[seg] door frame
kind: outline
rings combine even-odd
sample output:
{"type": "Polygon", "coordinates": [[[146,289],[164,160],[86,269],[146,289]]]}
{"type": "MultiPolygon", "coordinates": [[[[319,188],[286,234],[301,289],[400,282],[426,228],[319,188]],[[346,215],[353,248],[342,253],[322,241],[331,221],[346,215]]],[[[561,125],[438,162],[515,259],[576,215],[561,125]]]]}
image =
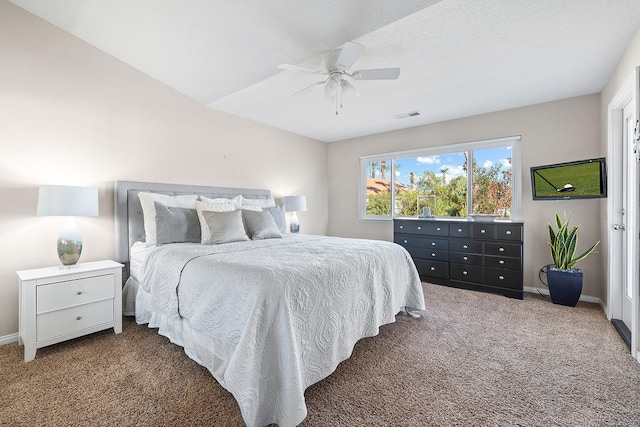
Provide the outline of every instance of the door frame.
{"type": "MultiPolygon", "coordinates": [[[[622,299],[625,284],[620,285],[621,275],[616,268],[616,260],[621,260],[624,255],[620,250],[620,231],[614,230],[613,225],[616,221],[617,214],[614,210],[616,197],[622,197],[617,190],[622,187],[620,179],[614,174],[608,179],[607,222],[607,240],[609,245],[607,264],[607,316],[609,320],[613,318],[620,319],[622,314],[622,299]]],[[[622,139],[623,108],[631,101],[635,106],[635,119],[639,117],[638,94],[640,82],[640,67],[637,67],[608,105],[607,140],[610,169],[615,170],[621,166],[622,156],[620,140],[622,139]]],[[[640,352],[638,346],[638,313],[640,277],[638,258],[640,237],[638,233],[638,209],[627,209],[626,214],[626,224],[627,244],[626,251],[636,254],[634,261],[627,266],[627,278],[632,284],[631,343],[631,355],[640,362],[640,352]]],[[[638,207],[638,183],[637,168],[629,168],[626,179],[631,178],[628,187],[629,200],[632,206],[638,207]]]]}

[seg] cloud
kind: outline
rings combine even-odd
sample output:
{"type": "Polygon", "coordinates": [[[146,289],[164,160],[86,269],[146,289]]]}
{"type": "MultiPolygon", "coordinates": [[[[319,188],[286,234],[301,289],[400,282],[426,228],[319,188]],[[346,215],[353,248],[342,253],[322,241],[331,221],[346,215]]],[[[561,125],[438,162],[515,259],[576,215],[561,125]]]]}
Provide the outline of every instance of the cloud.
{"type": "Polygon", "coordinates": [[[421,157],[419,157],[416,159],[418,163],[425,164],[440,164],[440,156],[436,155],[435,156],[421,157]]]}
{"type": "Polygon", "coordinates": [[[493,162],[490,160],[486,160],[483,165],[484,168],[491,168],[489,167],[493,166],[493,162]]]}
{"type": "Polygon", "coordinates": [[[500,162],[503,168],[507,169],[511,169],[512,166],[511,163],[508,158],[503,158],[505,159],[501,159],[500,162]]]}

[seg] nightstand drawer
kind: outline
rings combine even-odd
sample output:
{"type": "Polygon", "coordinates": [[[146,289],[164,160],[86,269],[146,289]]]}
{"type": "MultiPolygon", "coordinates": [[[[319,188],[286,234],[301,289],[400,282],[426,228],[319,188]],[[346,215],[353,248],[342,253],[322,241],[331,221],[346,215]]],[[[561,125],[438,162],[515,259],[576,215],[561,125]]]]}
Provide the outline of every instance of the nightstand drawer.
{"type": "Polygon", "coordinates": [[[77,331],[90,327],[114,321],[114,303],[113,299],[101,301],[37,315],[36,323],[36,340],[41,341],[77,331]]]}
{"type": "Polygon", "coordinates": [[[37,287],[36,295],[37,303],[37,313],[42,313],[97,301],[114,298],[114,278],[113,274],[105,275],[53,283],[45,285],[41,285],[37,287]]]}

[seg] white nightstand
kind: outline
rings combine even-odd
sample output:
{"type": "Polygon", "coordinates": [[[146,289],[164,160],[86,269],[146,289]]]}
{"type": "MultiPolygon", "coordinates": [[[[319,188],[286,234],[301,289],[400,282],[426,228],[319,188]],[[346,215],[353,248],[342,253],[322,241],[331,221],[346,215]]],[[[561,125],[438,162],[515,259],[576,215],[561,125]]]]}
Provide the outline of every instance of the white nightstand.
{"type": "Polygon", "coordinates": [[[79,264],[69,268],[55,267],[18,271],[19,280],[19,344],[24,345],[25,362],[34,360],[38,348],[113,327],[115,334],[122,332],[122,264],[112,261],[99,261],[79,264]]]}

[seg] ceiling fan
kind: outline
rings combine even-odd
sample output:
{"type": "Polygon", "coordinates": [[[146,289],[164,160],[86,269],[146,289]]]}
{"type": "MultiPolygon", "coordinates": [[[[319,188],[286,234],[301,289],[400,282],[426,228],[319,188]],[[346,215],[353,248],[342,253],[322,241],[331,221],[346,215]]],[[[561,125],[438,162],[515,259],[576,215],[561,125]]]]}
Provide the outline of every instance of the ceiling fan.
{"type": "Polygon", "coordinates": [[[304,66],[288,64],[279,64],[278,69],[313,74],[322,75],[323,79],[303,88],[291,95],[294,96],[306,92],[319,85],[324,85],[325,95],[331,98],[335,98],[336,110],[334,114],[338,115],[338,111],[342,106],[343,97],[350,98],[358,96],[358,92],[348,79],[359,80],[394,80],[398,78],[400,73],[400,68],[387,68],[356,70],[352,72],[348,71],[355,63],[364,50],[364,46],[353,42],[346,42],[342,48],[327,52],[321,55],[321,68],[317,69],[304,66]]]}

